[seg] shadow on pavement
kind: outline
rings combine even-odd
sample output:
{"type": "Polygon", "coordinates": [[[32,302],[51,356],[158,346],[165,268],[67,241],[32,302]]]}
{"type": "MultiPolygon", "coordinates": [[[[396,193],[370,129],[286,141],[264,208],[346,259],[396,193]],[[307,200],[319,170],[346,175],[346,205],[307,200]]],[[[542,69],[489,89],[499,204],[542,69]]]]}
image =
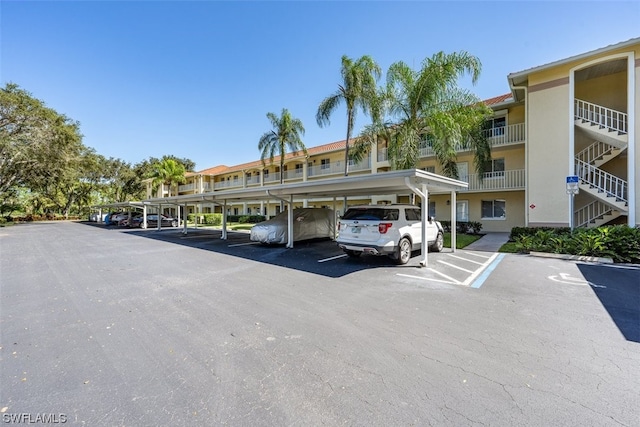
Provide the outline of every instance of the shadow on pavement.
{"type": "Polygon", "coordinates": [[[248,232],[237,232],[229,231],[227,240],[221,240],[222,230],[210,229],[189,229],[187,235],[183,235],[180,228],[164,228],[160,231],[153,229],[142,230],[138,229],[129,229],[92,223],[86,224],[129,234],[135,236],[173,243],[269,264],[334,278],[342,277],[355,272],[375,268],[384,268],[403,269],[404,273],[410,270],[419,269],[419,257],[414,257],[406,266],[398,266],[389,258],[385,256],[363,256],[352,259],[347,257],[337,246],[335,242],[327,239],[295,242],[294,248],[288,249],[283,245],[265,245],[250,241],[248,232]]]}
{"type": "Polygon", "coordinates": [[[610,266],[591,264],[578,264],[579,269],[586,280],[591,283],[593,290],[621,332],[627,340],[640,343],[640,267],[610,266]]]}

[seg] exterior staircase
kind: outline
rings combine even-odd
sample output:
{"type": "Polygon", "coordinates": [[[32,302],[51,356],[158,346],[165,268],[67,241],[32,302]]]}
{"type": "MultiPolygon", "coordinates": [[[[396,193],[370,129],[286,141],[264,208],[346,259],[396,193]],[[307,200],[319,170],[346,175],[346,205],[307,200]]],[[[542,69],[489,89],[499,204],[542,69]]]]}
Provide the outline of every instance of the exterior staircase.
{"type": "Polygon", "coordinates": [[[575,104],[575,125],[592,138],[594,142],[575,156],[575,173],[580,179],[579,186],[581,191],[590,195],[595,200],[574,212],[574,224],[579,227],[597,227],[605,224],[623,215],[628,215],[628,182],[602,169],[603,165],[615,158],[626,149],[628,144],[627,125],[627,114],[576,99],[575,104]]]}

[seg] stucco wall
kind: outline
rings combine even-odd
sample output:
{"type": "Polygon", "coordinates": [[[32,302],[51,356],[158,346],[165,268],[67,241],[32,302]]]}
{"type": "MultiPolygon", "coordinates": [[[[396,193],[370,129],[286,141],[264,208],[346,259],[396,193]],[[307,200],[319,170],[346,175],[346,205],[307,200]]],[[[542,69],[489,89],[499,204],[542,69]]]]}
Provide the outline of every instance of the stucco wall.
{"type": "Polygon", "coordinates": [[[569,165],[569,88],[567,84],[529,93],[529,118],[530,122],[527,148],[529,161],[528,177],[527,181],[529,186],[529,199],[527,204],[534,204],[537,208],[529,210],[529,225],[556,225],[569,223],[568,200],[566,193],[566,176],[570,174],[569,165]]]}

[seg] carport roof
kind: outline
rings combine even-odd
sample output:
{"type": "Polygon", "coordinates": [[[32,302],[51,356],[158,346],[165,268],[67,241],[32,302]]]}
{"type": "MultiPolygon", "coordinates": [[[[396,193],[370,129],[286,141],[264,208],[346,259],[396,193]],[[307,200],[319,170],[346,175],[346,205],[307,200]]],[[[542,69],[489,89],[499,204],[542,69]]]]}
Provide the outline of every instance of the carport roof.
{"type": "Polygon", "coordinates": [[[412,169],[374,174],[345,176],[336,178],[263,186],[226,190],[188,195],[147,199],[142,202],[146,204],[178,204],[204,202],[224,202],[245,200],[264,200],[277,198],[298,197],[308,198],[319,197],[365,196],[391,194],[411,191],[411,186],[420,187],[425,184],[429,192],[441,193],[467,189],[468,183],[417,169],[412,169]]]}

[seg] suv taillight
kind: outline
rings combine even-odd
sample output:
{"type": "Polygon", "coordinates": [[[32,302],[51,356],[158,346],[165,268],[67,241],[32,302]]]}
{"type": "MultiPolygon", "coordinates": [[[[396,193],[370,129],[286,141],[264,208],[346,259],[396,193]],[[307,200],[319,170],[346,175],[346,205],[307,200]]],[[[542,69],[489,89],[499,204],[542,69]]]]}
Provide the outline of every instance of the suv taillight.
{"type": "Polygon", "coordinates": [[[381,223],[378,225],[378,229],[380,234],[385,234],[388,230],[388,229],[392,227],[392,223],[381,223]]]}

